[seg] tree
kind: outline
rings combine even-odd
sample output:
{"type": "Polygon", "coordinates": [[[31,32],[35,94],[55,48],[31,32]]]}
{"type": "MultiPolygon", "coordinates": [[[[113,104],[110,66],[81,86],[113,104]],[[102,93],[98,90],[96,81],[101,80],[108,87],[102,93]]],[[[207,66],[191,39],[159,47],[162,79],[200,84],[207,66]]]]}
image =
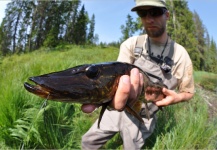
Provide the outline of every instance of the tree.
{"type": "Polygon", "coordinates": [[[199,64],[200,68],[198,69],[203,70],[205,69],[205,63],[206,63],[203,56],[204,56],[206,50],[209,45],[206,45],[205,40],[205,28],[199,16],[195,10],[193,14],[193,19],[195,26],[195,37],[198,43],[197,44],[197,48],[201,55],[200,56],[200,66],[199,64]]]}
{"type": "Polygon", "coordinates": [[[90,21],[89,22],[90,25],[88,34],[87,39],[87,43],[89,44],[93,44],[94,42],[94,37],[95,39],[94,35],[95,23],[95,15],[93,14],[90,21]]]}
{"type": "Polygon", "coordinates": [[[71,11],[66,14],[65,19],[66,20],[65,27],[65,32],[63,37],[66,42],[71,44],[74,43],[74,39],[75,25],[77,21],[78,15],[78,9],[80,5],[81,1],[80,3],[80,0],[74,0],[76,1],[72,1],[72,3],[70,7],[68,8],[71,8],[71,11]]]}
{"type": "Polygon", "coordinates": [[[188,52],[191,58],[194,65],[194,69],[198,70],[200,69],[201,59],[201,54],[199,50],[197,48],[198,41],[196,39],[194,34],[195,30],[195,27],[193,19],[193,15],[191,11],[189,9],[186,1],[184,0],[177,1],[169,0],[171,1],[167,1],[167,5],[170,12],[172,12],[171,14],[171,18],[173,18],[168,21],[168,23],[167,27],[169,35],[173,38],[172,39],[184,46],[188,52]]]}
{"type": "Polygon", "coordinates": [[[134,33],[138,30],[137,25],[138,27],[138,23],[134,21],[133,20],[132,15],[131,17],[128,13],[127,18],[127,20],[125,26],[123,25],[121,25],[121,28],[122,36],[120,40],[122,42],[132,36],[133,36],[134,33]]]}
{"type": "Polygon", "coordinates": [[[4,25],[6,21],[4,18],[3,21],[1,25],[0,36],[0,45],[1,43],[0,47],[1,53],[3,56],[6,56],[10,51],[11,40],[10,40],[12,36],[11,33],[12,32],[7,31],[10,29],[5,27],[4,29],[4,25]]]}
{"type": "Polygon", "coordinates": [[[15,53],[16,51],[18,52],[20,51],[19,48],[24,46],[26,44],[22,42],[26,40],[26,38],[23,33],[26,32],[27,28],[28,28],[28,24],[23,24],[23,20],[26,21],[27,21],[25,18],[27,13],[29,12],[28,6],[28,2],[24,1],[15,1],[16,0],[13,1],[7,5],[6,12],[6,17],[3,18],[3,21],[1,26],[3,34],[1,36],[5,39],[1,41],[1,46],[3,54],[4,55],[6,55],[8,53],[15,53]],[[18,37],[21,36],[22,38],[22,40],[18,37]]]}
{"type": "Polygon", "coordinates": [[[205,67],[205,71],[210,72],[212,72],[217,73],[217,49],[215,41],[212,39],[210,43],[210,48],[209,46],[208,52],[207,50],[204,57],[206,62],[205,67]]]}
{"type": "MultiPolygon", "coordinates": [[[[87,37],[87,33],[88,15],[83,6],[80,12],[78,14],[78,8],[80,4],[80,0],[70,1],[55,0],[47,1],[34,0],[24,1],[17,1],[13,0],[8,6],[6,10],[6,15],[1,26],[0,45],[3,56],[10,52],[12,53],[26,51],[26,50],[31,51],[39,48],[42,46],[51,47],[55,47],[61,42],[73,43],[80,44],[85,44],[87,37]]],[[[91,25],[91,29],[94,29],[94,23],[91,25]]]]}
{"type": "Polygon", "coordinates": [[[86,43],[86,36],[87,28],[88,20],[87,11],[86,13],[85,9],[84,5],[83,5],[78,15],[78,17],[74,27],[74,32],[72,33],[74,42],[76,44],[81,45],[86,43]]]}

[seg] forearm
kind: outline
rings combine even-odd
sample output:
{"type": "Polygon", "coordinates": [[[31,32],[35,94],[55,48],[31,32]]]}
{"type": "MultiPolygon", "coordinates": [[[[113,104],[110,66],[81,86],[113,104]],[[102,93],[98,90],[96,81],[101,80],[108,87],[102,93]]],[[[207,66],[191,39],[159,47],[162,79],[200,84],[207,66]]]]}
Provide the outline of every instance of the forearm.
{"type": "Polygon", "coordinates": [[[190,100],[192,97],[193,99],[194,94],[193,93],[183,92],[182,93],[178,93],[178,97],[180,97],[176,100],[177,104],[178,102],[182,102],[190,100]]]}

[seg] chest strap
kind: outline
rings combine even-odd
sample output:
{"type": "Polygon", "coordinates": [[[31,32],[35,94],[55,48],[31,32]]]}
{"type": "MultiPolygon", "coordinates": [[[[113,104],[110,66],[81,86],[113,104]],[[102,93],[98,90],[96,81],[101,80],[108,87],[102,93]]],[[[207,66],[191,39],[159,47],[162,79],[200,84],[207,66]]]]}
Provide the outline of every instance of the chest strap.
{"type": "MultiPolygon", "coordinates": [[[[135,60],[136,59],[138,59],[138,57],[141,57],[143,52],[143,45],[146,40],[146,44],[148,43],[147,40],[147,35],[140,35],[142,36],[138,36],[136,44],[134,51],[135,60]]],[[[172,60],[174,53],[174,46],[175,42],[172,40],[171,39],[170,48],[171,49],[166,49],[164,54],[164,58],[168,57],[169,58],[172,60]]],[[[171,66],[174,64],[168,64],[167,65],[171,66]]],[[[163,59],[162,62],[164,61],[163,59]]],[[[146,46],[145,47],[146,49],[146,46]]]]}

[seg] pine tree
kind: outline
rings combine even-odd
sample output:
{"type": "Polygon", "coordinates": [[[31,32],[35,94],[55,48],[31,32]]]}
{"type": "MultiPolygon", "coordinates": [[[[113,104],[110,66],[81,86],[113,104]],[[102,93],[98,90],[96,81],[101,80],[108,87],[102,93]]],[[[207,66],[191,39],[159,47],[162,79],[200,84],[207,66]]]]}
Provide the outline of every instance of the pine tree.
{"type": "Polygon", "coordinates": [[[217,47],[215,41],[212,39],[210,43],[210,46],[207,52],[206,51],[204,58],[205,56],[206,62],[205,71],[216,73],[217,73],[217,47]]]}
{"type": "Polygon", "coordinates": [[[199,64],[200,68],[198,69],[203,70],[205,69],[205,63],[206,63],[204,59],[204,55],[205,53],[208,45],[204,45],[206,44],[205,41],[205,27],[204,27],[202,22],[199,16],[195,10],[193,14],[193,19],[195,26],[195,37],[198,43],[197,44],[197,49],[200,53],[200,66],[199,64]]]}
{"type": "Polygon", "coordinates": [[[76,23],[74,27],[74,32],[72,33],[73,35],[73,39],[75,43],[75,44],[82,45],[86,43],[86,36],[88,20],[87,11],[86,13],[85,9],[84,5],[83,5],[79,13],[76,23]]]}
{"type": "MultiPolygon", "coordinates": [[[[1,26],[2,30],[2,34],[1,36],[4,40],[1,41],[1,44],[2,54],[5,55],[8,53],[12,53],[19,52],[25,44],[24,42],[23,44],[21,39],[20,41],[19,35],[23,35],[23,32],[27,31],[22,29],[27,29],[28,27],[22,23],[25,18],[25,13],[29,11],[26,10],[29,10],[27,6],[27,2],[25,1],[15,1],[15,0],[8,4],[5,13],[6,11],[6,17],[3,18],[3,21],[1,26]],[[17,45],[19,45],[19,49],[18,47],[17,45]]],[[[23,40],[25,41],[26,36],[22,36],[23,40]]]]}
{"type": "Polygon", "coordinates": [[[122,42],[132,36],[133,36],[133,35],[136,31],[138,28],[137,29],[138,23],[134,21],[133,20],[132,15],[131,17],[128,13],[127,18],[127,20],[125,26],[123,25],[121,25],[121,28],[122,36],[120,40],[122,42]]]}
{"type": "Polygon", "coordinates": [[[168,8],[170,12],[172,12],[170,17],[173,18],[168,21],[168,27],[167,27],[169,35],[171,36],[173,40],[185,47],[189,54],[191,58],[194,65],[194,69],[199,70],[200,68],[201,60],[201,56],[200,51],[196,48],[198,43],[194,35],[195,30],[195,26],[193,20],[193,15],[191,11],[189,9],[186,1],[184,0],[177,1],[169,0],[171,1],[167,1],[168,8]]]}
{"type": "Polygon", "coordinates": [[[48,9],[47,8],[49,5],[49,1],[37,1],[37,4],[34,10],[33,14],[33,18],[31,26],[31,30],[29,38],[29,45],[30,51],[40,48],[42,46],[45,39],[45,35],[46,35],[48,31],[46,29],[46,21],[49,21],[45,18],[47,17],[47,13],[48,9]]]}
{"type": "Polygon", "coordinates": [[[89,29],[88,35],[87,38],[87,43],[89,44],[93,44],[94,42],[94,36],[95,22],[95,15],[93,14],[90,21],[89,22],[90,25],[88,26],[90,26],[89,29]]]}
{"type": "Polygon", "coordinates": [[[74,0],[76,1],[72,1],[72,2],[69,8],[70,8],[70,11],[66,14],[65,18],[66,22],[65,27],[66,25],[65,29],[66,28],[65,30],[64,37],[63,37],[66,42],[71,44],[74,43],[74,39],[75,25],[77,21],[78,15],[78,9],[80,5],[81,1],[80,3],[80,0],[74,0]]]}
{"type": "MultiPolygon", "coordinates": [[[[5,24],[6,20],[4,18],[1,25],[1,30],[0,35],[1,33],[0,38],[0,47],[1,53],[4,57],[5,56],[12,51],[10,49],[11,43],[11,38],[12,36],[10,31],[9,28],[8,28],[5,26],[6,22],[5,24]]],[[[8,25],[10,25],[9,23],[8,25]]]]}

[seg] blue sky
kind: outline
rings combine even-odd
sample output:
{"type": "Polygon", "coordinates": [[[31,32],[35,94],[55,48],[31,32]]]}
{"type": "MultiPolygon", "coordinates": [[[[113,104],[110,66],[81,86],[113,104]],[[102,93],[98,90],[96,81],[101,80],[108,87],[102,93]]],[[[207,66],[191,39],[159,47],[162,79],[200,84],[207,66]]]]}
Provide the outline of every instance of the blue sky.
{"type": "MultiPolygon", "coordinates": [[[[82,0],[82,2],[85,6],[87,12],[88,11],[90,18],[92,14],[95,14],[95,33],[99,35],[99,40],[103,42],[110,42],[119,40],[121,36],[121,33],[120,26],[125,24],[127,14],[129,14],[134,17],[136,18],[136,14],[135,13],[130,11],[133,6],[135,5],[134,0],[82,0]]],[[[217,0],[188,0],[188,5],[190,10],[193,11],[195,10],[199,15],[204,25],[208,30],[210,36],[214,38],[215,42],[217,43],[217,31],[216,27],[217,21],[216,17],[217,11],[216,7],[217,5],[217,0]]],[[[0,3],[0,21],[1,23],[3,16],[4,18],[4,11],[8,2],[11,2],[8,0],[1,0],[0,3]]]]}

